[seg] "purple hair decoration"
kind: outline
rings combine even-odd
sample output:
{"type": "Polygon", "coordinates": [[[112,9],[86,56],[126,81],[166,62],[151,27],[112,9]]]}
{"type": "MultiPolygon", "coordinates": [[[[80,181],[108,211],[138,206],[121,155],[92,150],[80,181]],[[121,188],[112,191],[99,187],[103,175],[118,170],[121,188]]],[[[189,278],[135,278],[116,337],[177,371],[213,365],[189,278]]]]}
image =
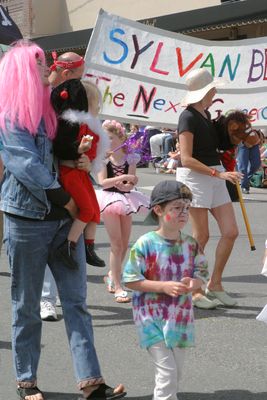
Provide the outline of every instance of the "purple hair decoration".
{"type": "Polygon", "coordinates": [[[126,141],[112,151],[115,152],[124,147],[126,148],[127,158],[127,162],[132,163],[135,159],[135,163],[139,162],[143,163],[148,162],[152,159],[150,151],[149,141],[149,137],[147,131],[139,131],[129,137],[126,141]],[[136,162],[137,158],[138,155],[139,160],[136,162]]]}

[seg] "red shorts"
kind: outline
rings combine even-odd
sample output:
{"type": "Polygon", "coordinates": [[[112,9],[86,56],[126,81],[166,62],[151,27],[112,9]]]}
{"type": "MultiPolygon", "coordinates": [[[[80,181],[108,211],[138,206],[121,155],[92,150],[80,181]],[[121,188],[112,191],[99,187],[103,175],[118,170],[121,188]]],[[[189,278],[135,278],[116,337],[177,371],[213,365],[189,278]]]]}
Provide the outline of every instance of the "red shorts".
{"type": "Polygon", "coordinates": [[[92,184],[87,172],[82,170],[65,166],[60,166],[59,170],[60,172],[60,180],[63,187],[71,196],[79,209],[78,219],[86,223],[91,222],[100,223],[100,211],[96,196],[95,191],[92,184]]]}

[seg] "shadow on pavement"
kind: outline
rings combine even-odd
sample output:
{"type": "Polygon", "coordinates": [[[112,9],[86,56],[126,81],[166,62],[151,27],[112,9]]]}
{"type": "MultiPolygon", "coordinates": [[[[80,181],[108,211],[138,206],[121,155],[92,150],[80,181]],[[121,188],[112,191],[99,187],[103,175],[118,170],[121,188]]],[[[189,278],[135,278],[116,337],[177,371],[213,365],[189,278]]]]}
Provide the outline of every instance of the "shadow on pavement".
{"type": "Polygon", "coordinates": [[[215,309],[211,310],[198,309],[194,306],[194,313],[195,319],[211,318],[224,317],[232,318],[247,319],[255,319],[257,314],[261,311],[262,307],[241,306],[237,306],[232,309],[219,306],[215,309]],[[242,312],[238,312],[238,310],[242,311],[242,312]]]}
{"type": "Polygon", "coordinates": [[[0,341],[0,349],[11,350],[12,348],[11,342],[7,341],[0,341]]]}
{"type": "Polygon", "coordinates": [[[77,400],[81,399],[80,395],[78,394],[57,393],[53,392],[44,392],[45,398],[47,400],[77,400]]]}
{"type": "Polygon", "coordinates": [[[8,272],[0,272],[0,276],[6,277],[10,277],[12,275],[8,272]]]}
{"type": "MultiPolygon", "coordinates": [[[[95,329],[100,327],[109,329],[107,328],[114,326],[133,325],[133,320],[131,304],[128,303],[122,306],[96,306],[88,305],[87,307],[90,313],[93,311],[99,312],[99,314],[93,314],[93,323],[95,329]],[[102,325],[101,321],[105,321],[102,325]],[[101,316],[100,313],[104,313],[101,316]]],[[[58,313],[58,320],[61,320],[64,316],[60,313],[58,313]]]]}
{"type": "Polygon", "coordinates": [[[181,393],[179,396],[179,400],[265,400],[267,395],[267,392],[255,393],[245,390],[224,390],[222,391],[216,391],[212,393],[181,393]]]}
{"type": "MultiPolygon", "coordinates": [[[[94,275],[90,274],[89,276],[87,273],[87,282],[93,283],[104,284],[104,279],[103,281],[104,275],[94,275]]],[[[99,268],[99,270],[103,270],[103,268],[99,268]]]]}
{"type": "Polygon", "coordinates": [[[96,315],[94,312],[93,319],[93,324],[96,329],[100,327],[104,328],[108,328],[112,326],[116,326],[133,325],[133,317],[132,312],[131,303],[120,306],[93,306],[89,305],[88,307],[89,311],[100,311],[104,313],[103,315],[96,315]],[[103,325],[100,321],[104,321],[103,325]]]}
{"type": "MultiPolygon", "coordinates": [[[[259,274],[253,275],[241,275],[237,276],[225,277],[223,278],[223,282],[235,282],[252,283],[261,283],[266,284],[267,282],[267,278],[262,275],[260,275],[260,271],[259,271],[259,274]]],[[[260,270],[260,267],[259,269],[260,270]]]]}
{"type": "MultiPolygon", "coordinates": [[[[216,391],[213,393],[179,393],[179,400],[266,400],[267,396],[267,392],[261,393],[253,393],[249,391],[243,390],[226,390],[222,391],[216,391]]],[[[151,400],[153,396],[131,397],[127,397],[126,395],[125,399],[130,400],[151,400]]]]}
{"type": "MultiPolygon", "coordinates": [[[[222,391],[216,391],[212,393],[179,393],[179,400],[266,400],[267,396],[267,392],[253,393],[249,391],[243,390],[224,390],[222,391]]],[[[81,395],[72,393],[70,394],[65,393],[45,392],[45,396],[46,400],[80,400],[82,399],[81,395]]],[[[152,395],[147,396],[130,397],[126,396],[125,400],[152,400],[152,395]]]]}

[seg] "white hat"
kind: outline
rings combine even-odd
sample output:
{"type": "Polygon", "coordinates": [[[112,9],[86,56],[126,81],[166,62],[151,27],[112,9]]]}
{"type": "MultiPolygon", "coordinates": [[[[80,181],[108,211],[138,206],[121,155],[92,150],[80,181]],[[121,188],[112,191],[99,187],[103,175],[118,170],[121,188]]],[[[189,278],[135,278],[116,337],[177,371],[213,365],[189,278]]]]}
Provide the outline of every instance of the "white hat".
{"type": "Polygon", "coordinates": [[[226,82],[221,79],[214,79],[207,69],[201,68],[191,71],[188,75],[186,81],[186,85],[188,90],[185,97],[181,100],[181,105],[187,105],[196,103],[202,100],[204,97],[212,88],[224,86],[226,82]]]}

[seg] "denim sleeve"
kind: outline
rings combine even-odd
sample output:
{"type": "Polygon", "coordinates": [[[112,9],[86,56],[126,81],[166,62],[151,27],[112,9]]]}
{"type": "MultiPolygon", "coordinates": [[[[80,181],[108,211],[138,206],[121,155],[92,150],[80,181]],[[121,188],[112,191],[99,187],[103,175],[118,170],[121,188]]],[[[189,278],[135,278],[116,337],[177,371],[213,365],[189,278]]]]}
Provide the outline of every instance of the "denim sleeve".
{"type": "MultiPolygon", "coordinates": [[[[9,126],[6,132],[2,132],[0,129],[0,141],[2,141],[3,147],[1,154],[2,159],[6,169],[34,195],[42,200],[45,195],[44,189],[52,189],[60,187],[56,177],[49,170],[45,163],[47,162],[48,152],[46,146],[48,146],[48,139],[44,134],[42,138],[43,144],[42,150],[37,148],[35,138],[26,130],[19,129],[15,127],[13,129],[9,126]]],[[[52,153],[48,155],[52,158],[52,153]]]]}

